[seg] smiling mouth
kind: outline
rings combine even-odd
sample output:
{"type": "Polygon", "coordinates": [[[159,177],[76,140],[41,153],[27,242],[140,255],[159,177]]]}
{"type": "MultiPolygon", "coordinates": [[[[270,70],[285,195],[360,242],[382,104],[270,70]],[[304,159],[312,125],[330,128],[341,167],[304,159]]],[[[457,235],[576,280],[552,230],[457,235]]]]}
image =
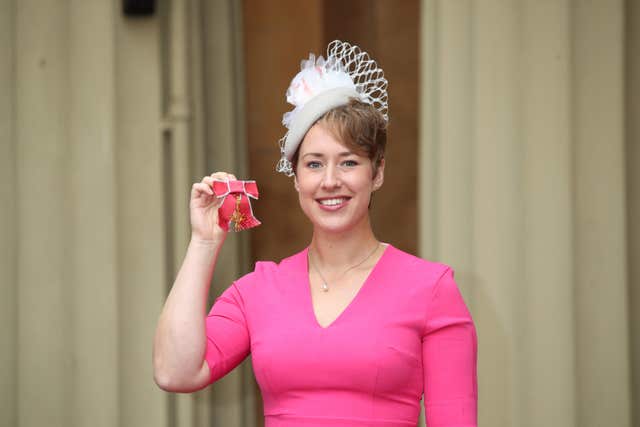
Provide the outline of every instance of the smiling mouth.
{"type": "Polygon", "coordinates": [[[336,198],[320,199],[317,200],[321,205],[326,206],[337,206],[342,204],[350,199],[351,198],[345,197],[340,197],[336,198]]]}

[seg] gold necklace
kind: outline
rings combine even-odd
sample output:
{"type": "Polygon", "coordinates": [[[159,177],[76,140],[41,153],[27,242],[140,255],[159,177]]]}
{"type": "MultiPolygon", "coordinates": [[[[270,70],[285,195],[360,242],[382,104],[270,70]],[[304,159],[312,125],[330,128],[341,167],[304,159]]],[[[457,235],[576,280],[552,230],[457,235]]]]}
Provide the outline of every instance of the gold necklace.
{"type": "MultiPolygon", "coordinates": [[[[308,260],[313,269],[317,272],[321,279],[322,283],[321,287],[324,292],[328,292],[329,289],[327,281],[324,277],[320,271],[313,262],[310,254],[312,249],[309,249],[308,254],[308,260]]],[[[351,270],[361,265],[373,255],[381,245],[379,241],[372,251],[363,260],[356,264],[350,267],[337,277],[336,280],[344,275],[351,270]]]]}

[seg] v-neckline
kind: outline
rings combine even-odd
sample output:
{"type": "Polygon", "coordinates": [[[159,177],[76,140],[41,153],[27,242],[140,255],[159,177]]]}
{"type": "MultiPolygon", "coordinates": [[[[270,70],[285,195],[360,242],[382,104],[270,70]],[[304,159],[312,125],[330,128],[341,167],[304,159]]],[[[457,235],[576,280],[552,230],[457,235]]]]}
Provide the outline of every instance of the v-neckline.
{"type": "Polygon", "coordinates": [[[307,307],[309,307],[310,314],[314,324],[318,328],[322,330],[328,330],[342,318],[349,311],[356,301],[360,298],[363,293],[385,257],[391,245],[387,243],[383,244],[384,248],[383,252],[363,282],[356,294],[342,311],[326,326],[322,326],[318,320],[313,302],[309,272],[309,262],[308,255],[309,247],[306,248],[303,254],[303,273],[305,278],[304,282],[306,287],[305,292],[307,300],[307,307]]]}

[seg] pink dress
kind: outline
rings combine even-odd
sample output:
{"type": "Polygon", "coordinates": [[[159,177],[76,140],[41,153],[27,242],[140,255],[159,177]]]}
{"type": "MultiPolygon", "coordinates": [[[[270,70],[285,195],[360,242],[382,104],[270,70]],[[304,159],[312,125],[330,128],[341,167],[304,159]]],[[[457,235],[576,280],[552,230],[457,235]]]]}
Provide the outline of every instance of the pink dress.
{"type": "Polygon", "coordinates": [[[310,293],[306,249],[280,262],[257,262],[254,271],[237,280],[217,298],[206,320],[207,342],[206,358],[213,382],[225,375],[251,354],[253,367],[263,398],[266,427],[318,427],[323,426],[416,427],[420,409],[420,400],[424,392],[426,420],[429,427],[472,427],[477,425],[477,338],[473,321],[454,280],[452,269],[446,265],[420,259],[389,245],[356,296],[335,321],[325,328],[319,325],[314,314],[310,293]]]}

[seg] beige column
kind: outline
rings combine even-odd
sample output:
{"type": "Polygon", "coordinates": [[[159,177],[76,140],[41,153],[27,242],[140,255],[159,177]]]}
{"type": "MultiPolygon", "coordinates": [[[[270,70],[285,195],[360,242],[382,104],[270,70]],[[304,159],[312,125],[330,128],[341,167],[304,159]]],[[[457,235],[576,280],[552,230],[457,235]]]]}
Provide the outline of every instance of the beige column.
{"type": "Polygon", "coordinates": [[[64,285],[70,294],[66,304],[72,317],[70,346],[72,353],[72,377],[66,380],[71,388],[73,425],[113,426],[118,423],[118,382],[119,376],[118,349],[118,284],[116,204],[116,148],[114,82],[115,54],[115,32],[114,17],[116,10],[110,2],[94,2],[70,1],[67,5],[67,38],[62,40],[68,47],[68,69],[67,94],[57,107],[66,112],[68,127],[66,135],[66,177],[69,190],[69,204],[66,208],[67,235],[70,251],[64,254],[70,270],[64,285]]]}
{"type": "Polygon", "coordinates": [[[576,310],[577,426],[592,427],[606,425],[631,426],[630,378],[627,267],[624,119],[624,5],[622,0],[593,2],[581,0],[572,2],[573,37],[573,143],[574,263],[575,267],[574,300],[576,310]]]}
{"type": "Polygon", "coordinates": [[[17,346],[18,368],[17,413],[21,426],[47,425],[54,427],[73,426],[73,378],[75,363],[73,356],[73,321],[74,301],[72,279],[73,275],[71,254],[74,249],[69,232],[72,226],[68,208],[72,202],[68,181],[69,171],[73,164],[70,157],[69,100],[69,49],[70,26],[67,2],[62,2],[53,7],[42,7],[41,1],[16,1],[15,35],[15,106],[16,176],[17,232],[19,239],[17,250],[18,341],[17,346]]]}
{"type": "Polygon", "coordinates": [[[625,204],[624,193],[622,26],[623,6],[621,2],[517,1],[450,1],[424,0],[423,5],[423,61],[421,141],[421,254],[453,265],[460,288],[475,318],[479,339],[480,424],[496,426],[582,426],[610,424],[625,426],[630,424],[628,337],[626,306],[625,204]]]}
{"type": "MultiPolygon", "coordinates": [[[[0,378],[6,386],[0,396],[0,424],[25,426],[146,425],[210,425],[213,418],[226,425],[242,425],[253,422],[253,404],[247,365],[226,381],[215,418],[211,413],[212,392],[182,397],[177,404],[153,384],[151,357],[152,338],[159,313],[189,238],[188,199],[191,181],[212,168],[207,152],[227,160],[218,163],[221,168],[242,170],[243,150],[238,112],[220,117],[235,96],[232,90],[222,98],[218,90],[239,82],[237,65],[217,76],[215,91],[207,95],[207,108],[213,106],[219,119],[211,128],[212,144],[205,143],[205,110],[203,52],[197,49],[204,29],[195,30],[187,21],[200,22],[203,3],[194,0],[160,5],[155,15],[148,17],[123,17],[120,2],[45,2],[4,0],[0,2],[0,54],[9,60],[0,62],[0,167],[3,208],[0,214],[0,269],[2,273],[0,378]]],[[[238,256],[246,253],[246,241],[231,237],[214,293],[225,287],[245,268],[238,256]]],[[[236,38],[212,51],[210,59],[225,65],[240,52],[236,38]]],[[[238,13],[236,5],[205,3],[212,22],[219,13],[238,13]]],[[[228,27],[216,29],[208,43],[238,31],[238,21],[221,19],[228,27]]]]}
{"type": "Polygon", "coordinates": [[[523,426],[551,425],[556,426],[575,426],[575,344],[573,286],[573,231],[571,156],[571,26],[570,1],[523,1],[520,16],[521,34],[520,90],[521,126],[520,143],[522,147],[521,161],[512,165],[513,169],[522,168],[521,198],[511,201],[516,204],[521,203],[521,235],[509,237],[519,239],[521,263],[518,269],[518,279],[512,283],[517,299],[512,302],[514,318],[519,324],[511,338],[519,350],[516,368],[519,378],[518,387],[514,390],[518,397],[517,424],[523,426]]]}
{"type": "Polygon", "coordinates": [[[116,62],[114,71],[116,116],[117,197],[113,207],[118,227],[117,255],[118,277],[119,391],[120,427],[169,426],[169,396],[154,385],[151,360],[152,342],[157,320],[172,279],[172,261],[167,250],[170,210],[169,186],[171,182],[162,136],[161,115],[161,37],[161,10],[151,17],[123,17],[118,6],[116,24],[116,62]]]}
{"type": "Polygon", "coordinates": [[[633,413],[633,427],[640,427],[640,309],[640,246],[640,166],[640,109],[640,3],[633,1],[627,1],[625,10],[626,78],[625,96],[626,102],[626,158],[627,208],[626,215],[628,227],[627,232],[628,268],[629,292],[630,324],[632,375],[632,397],[631,406],[633,413]]]}
{"type": "Polygon", "coordinates": [[[520,225],[519,186],[523,184],[518,165],[522,148],[517,142],[521,131],[519,124],[519,83],[518,42],[521,30],[518,25],[519,7],[502,2],[484,2],[481,8],[471,1],[425,1],[423,5],[422,41],[423,51],[420,188],[421,252],[423,256],[450,264],[456,272],[456,279],[478,327],[479,341],[480,423],[499,427],[514,425],[521,402],[514,390],[518,390],[520,362],[515,339],[520,322],[516,314],[517,290],[514,284],[521,280],[520,225]]]}
{"type": "Polygon", "coordinates": [[[138,21],[136,37],[116,32],[116,24],[122,21],[119,5],[108,2],[69,2],[47,3],[27,1],[15,4],[15,138],[16,178],[6,180],[16,186],[17,234],[16,256],[18,282],[13,280],[18,300],[17,345],[13,347],[18,361],[16,395],[12,402],[17,411],[6,411],[23,426],[141,425],[166,423],[167,409],[165,395],[153,385],[150,359],[151,339],[157,316],[165,294],[166,276],[161,236],[163,231],[159,112],[158,30],[138,21]]]}
{"type": "MultiPolygon", "coordinates": [[[[471,129],[466,154],[471,170],[468,183],[470,203],[469,209],[462,213],[471,224],[467,243],[458,240],[450,249],[449,254],[470,247],[471,259],[468,284],[461,278],[461,287],[470,304],[478,332],[479,346],[478,366],[480,423],[498,426],[520,425],[519,416],[523,411],[522,382],[522,357],[517,339],[523,324],[521,301],[522,280],[521,223],[523,178],[520,164],[523,147],[522,143],[519,52],[522,36],[520,22],[522,7],[515,2],[489,1],[480,7],[475,1],[470,24],[472,45],[469,54],[472,60],[470,70],[472,85],[467,101],[471,106],[471,129]]],[[[456,228],[456,224],[449,224],[448,228],[456,228]]]]}
{"type": "Polygon", "coordinates": [[[4,58],[0,62],[0,198],[0,262],[0,315],[0,382],[3,386],[0,392],[0,425],[14,426],[17,422],[16,403],[17,375],[17,273],[16,264],[17,258],[16,201],[16,153],[14,120],[15,98],[14,86],[15,78],[14,70],[15,44],[15,5],[13,0],[0,0],[0,58],[4,58]]]}

